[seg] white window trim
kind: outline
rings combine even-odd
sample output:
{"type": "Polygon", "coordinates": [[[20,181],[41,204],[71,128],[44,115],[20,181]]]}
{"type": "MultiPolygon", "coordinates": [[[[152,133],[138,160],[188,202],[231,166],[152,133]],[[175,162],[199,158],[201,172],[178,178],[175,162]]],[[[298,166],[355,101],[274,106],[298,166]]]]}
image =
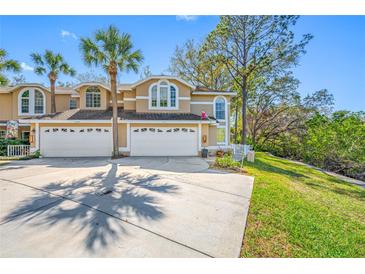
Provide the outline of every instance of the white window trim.
{"type": "Polygon", "coordinates": [[[178,87],[174,84],[164,79],[162,80],[161,80],[156,83],[151,84],[149,88],[149,109],[152,110],[178,110],[179,108],[179,91],[178,87]],[[167,82],[168,86],[168,96],[167,100],[168,102],[168,106],[166,107],[161,107],[159,106],[160,102],[160,83],[162,82],[167,82]],[[176,94],[176,105],[175,107],[171,107],[170,94],[170,86],[172,86],[175,88],[176,94]],[[157,105],[156,107],[152,106],[152,89],[156,84],[157,86],[157,105]]]}
{"type": "MultiPolygon", "coordinates": [[[[91,86],[85,90],[85,108],[88,109],[101,109],[102,107],[102,94],[100,88],[96,86],[91,86]],[[98,95],[100,96],[100,106],[91,106],[87,106],[87,94],[98,95]],[[88,89],[93,87],[95,88],[99,91],[98,92],[94,91],[89,91],[88,93],[88,89]]],[[[95,98],[92,98],[92,105],[94,105],[95,101],[95,98]]]]}
{"type": "Polygon", "coordinates": [[[43,91],[44,90],[42,90],[38,88],[23,88],[18,94],[18,116],[25,116],[44,115],[46,112],[46,97],[43,91]],[[43,99],[43,112],[41,113],[36,113],[34,112],[35,102],[35,94],[34,96],[35,90],[37,90],[42,93],[43,99]],[[22,96],[25,91],[26,91],[29,90],[29,112],[27,113],[23,113],[22,110],[22,96]]]}
{"type": "Polygon", "coordinates": [[[216,119],[220,122],[225,122],[227,120],[228,114],[228,110],[227,106],[228,108],[227,99],[223,96],[217,96],[214,98],[213,105],[213,111],[215,119],[216,117],[216,100],[220,99],[221,98],[223,99],[225,103],[224,102],[225,106],[225,119],[216,119]]]}

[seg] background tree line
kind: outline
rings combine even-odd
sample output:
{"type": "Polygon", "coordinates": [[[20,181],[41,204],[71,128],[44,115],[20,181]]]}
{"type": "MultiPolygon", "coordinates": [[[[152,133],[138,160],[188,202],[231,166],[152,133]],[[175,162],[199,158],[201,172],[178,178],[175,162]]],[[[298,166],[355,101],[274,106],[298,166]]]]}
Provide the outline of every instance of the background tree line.
{"type": "Polygon", "coordinates": [[[231,104],[232,143],[253,144],[255,149],[267,151],[279,156],[300,160],[330,170],[360,179],[365,180],[365,116],[363,112],[333,111],[334,98],[325,88],[302,98],[298,91],[299,81],[293,75],[293,68],[299,64],[300,57],[306,53],[305,48],[312,38],[312,34],[306,34],[301,37],[295,37],[292,30],[299,17],[295,16],[222,16],[216,28],[202,41],[189,40],[181,46],[177,46],[170,63],[170,72],[196,85],[216,90],[236,90],[237,95],[231,104]]]}

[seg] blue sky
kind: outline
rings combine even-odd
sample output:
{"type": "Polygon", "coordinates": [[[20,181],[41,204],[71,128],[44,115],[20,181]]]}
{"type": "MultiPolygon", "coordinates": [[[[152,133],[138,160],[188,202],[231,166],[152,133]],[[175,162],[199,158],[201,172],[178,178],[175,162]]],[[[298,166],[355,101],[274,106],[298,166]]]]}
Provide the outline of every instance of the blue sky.
{"type": "MultiPolygon", "coordinates": [[[[170,58],[176,46],[191,38],[198,40],[203,39],[215,26],[220,18],[215,16],[179,17],[171,16],[0,16],[0,47],[6,49],[11,57],[24,63],[24,75],[29,82],[48,82],[45,77],[35,75],[31,70],[32,64],[29,56],[30,52],[41,52],[47,48],[57,52],[61,52],[67,61],[79,72],[91,71],[82,61],[79,49],[79,37],[92,35],[96,29],[107,27],[110,23],[118,26],[122,31],[130,33],[135,46],[142,50],[145,58],[143,66],[149,65],[154,74],[166,73],[170,58]]],[[[365,16],[301,16],[295,28],[295,33],[299,36],[305,33],[312,33],[315,37],[308,46],[306,55],[302,57],[300,66],[295,69],[295,74],[301,83],[299,89],[300,93],[304,95],[326,87],[335,96],[336,104],[336,109],[346,109],[356,111],[365,110],[365,16]]],[[[139,74],[129,73],[121,76],[121,82],[133,82],[139,79],[139,74]]],[[[71,79],[61,76],[61,80],[66,81],[71,79]]]]}

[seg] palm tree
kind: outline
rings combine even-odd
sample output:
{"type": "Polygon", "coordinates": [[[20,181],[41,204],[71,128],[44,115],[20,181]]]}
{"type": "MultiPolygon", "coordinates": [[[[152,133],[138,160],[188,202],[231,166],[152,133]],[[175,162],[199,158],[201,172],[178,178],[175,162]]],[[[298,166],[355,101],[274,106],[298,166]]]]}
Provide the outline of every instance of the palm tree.
{"type": "Polygon", "coordinates": [[[131,71],[138,72],[138,68],[143,59],[142,52],[139,50],[132,51],[133,46],[130,35],[126,33],[122,33],[114,26],[110,26],[105,30],[97,30],[93,39],[87,38],[81,38],[81,43],[80,47],[83,55],[84,60],[87,65],[93,65],[102,67],[109,76],[110,80],[113,114],[113,156],[116,157],[119,155],[118,144],[117,116],[118,112],[117,107],[117,77],[118,69],[120,72],[131,71]]]}
{"type": "Polygon", "coordinates": [[[45,53],[42,55],[38,53],[32,53],[31,56],[32,60],[36,66],[34,69],[35,73],[39,75],[43,75],[47,73],[50,82],[51,96],[51,113],[56,113],[55,90],[55,83],[58,78],[59,74],[62,73],[66,75],[75,76],[76,73],[74,69],[69,66],[64,60],[61,54],[56,54],[50,50],[45,50],[45,53]]]}
{"type": "Polygon", "coordinates": [[[0,85],[5,85],[9,83],[9,79],[3,74],[1,73],[4,71],[9,71],[18,72],[22,69],[21,68],[20,64],[16,61],[11,59],[7,59],[7,53],[5,49],[1,49],[0,47],[0,85]]]}

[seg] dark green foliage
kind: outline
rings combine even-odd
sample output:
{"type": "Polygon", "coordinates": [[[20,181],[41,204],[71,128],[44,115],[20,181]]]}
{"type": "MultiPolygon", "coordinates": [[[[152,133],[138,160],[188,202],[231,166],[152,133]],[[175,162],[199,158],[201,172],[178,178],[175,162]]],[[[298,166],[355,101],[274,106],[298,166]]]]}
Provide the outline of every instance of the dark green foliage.
{"type": "Polygon", "coordinates": [[[27,145],[30,143],[26,140],[21,140],[5,139],[1,139],[0,137],[0,156],[7,156],[7,146],[10,145],[27,145]]]}
{"type": "Polygon", "coordinates": [[[271,152],[276,155],[304,161],[313,165],[348,176],[363,180],[365,180],[365,112],[360,112],[338,111],[329,116],[317,113],[306,121],[302,130],[294,132],[285,132],[273,140],[267,143],[261,144],[260,149],[271,152]]]}

